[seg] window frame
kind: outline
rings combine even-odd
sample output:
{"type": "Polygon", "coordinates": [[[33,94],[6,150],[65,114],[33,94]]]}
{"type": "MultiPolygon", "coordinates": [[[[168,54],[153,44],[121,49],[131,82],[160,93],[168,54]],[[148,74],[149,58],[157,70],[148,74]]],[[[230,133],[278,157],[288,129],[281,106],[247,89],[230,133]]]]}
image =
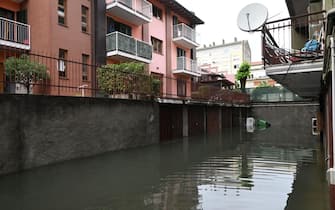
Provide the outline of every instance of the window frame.
{"type": "Polygon", "coordinates": [[[159,20],[163,21],[163,13],[162,9],[154,5],[152,5],[152,11],[153,17],[154,17],[159,20]]]}
{"type": "Polygon", "coordinates": [[[177,79],[177,96],[180,97],[186,97],[187,93],[187,81],[183,79],[177,79]]]}
{"type": "Polygon", "coordinates": [[[89,8],[87,6],[83,5],[81,5],[81,31],[84,33],[89,33],[89,8]],[[86,21],[83,21],[84,20],[86,21]],[[84,29],[86,30],[83,30],[84,29]]]}
{"type": "Polygon", "coordinates": [[[82,54],[82,81],[90,81],[88,80],[89,76],[88,76],[89,74],[89,55],[85,54],[82,54]]]}
{"type": "Polygon", "coordinates": [[[157,54],[163,55],[163,41],[152,36],[151,37],[151,41],[153,52],[157,54]]]}
{"type": "Polygon", "coordinates": [[[68,50],[59,48],[59,53],[58,58],[59,56],[58,63],[58,76],[61,78],[66,78],[67,76],[67,62],[68,50]]]}
{"type": "Polygon", "coordinates": [[[58,19],[58,23],[59,25],[66,26],[67,24],[67,0],[62,0],[58,0],[57,13],[58,19]],[[59,3],[62,1],[63,3],[64,4],[59,3]],[[62,15],[59,13],[63,13],[62,15]],[[63,19],[63,21],[60,20],[63,19]]]}
{"type": "Polygon", "coordinates": [[[112,18],[111,17],[107,17],[107,22],[106,20],[107,26],[107,33],[119,32],[125,34],[129,36],[132,36],[132,27],[123,23],[116,21],[112,18]]]}

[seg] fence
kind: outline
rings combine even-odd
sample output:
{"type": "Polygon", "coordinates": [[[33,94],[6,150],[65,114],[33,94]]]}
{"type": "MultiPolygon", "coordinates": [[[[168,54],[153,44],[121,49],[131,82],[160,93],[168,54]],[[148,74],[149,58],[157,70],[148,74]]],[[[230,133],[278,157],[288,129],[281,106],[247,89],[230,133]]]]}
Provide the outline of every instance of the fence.
{"type": "Polygon", "coordinates": [[[278,87],[274,86],[276,87],[264,87],[250,88],[246,89],[246,91],[250,96],[250,100],[253,102],[267,103],[268,102],[300,102],[308,100],[300,97],[294,93],[283,87],[278,87]]]}
{"type": "MultiPolygon", "coordinates": [[[[75,61],[67,58],[66,53],[59,58],[54,56],[23,51],[14,51],[9,48],[0,48],[0,93],[45,95],[66,96],[101,97],[132,99],[143,99],[151,100],[156,97],[169,99],[214,101],[228,103],[248,103],[250,99],[248,95],[232,91],[225,91],[209,86],[199,85],[199,83],[191,77],[176,77],[157,74],[154,73],[150,74],[146,71],[134,73],[129,70],[138,64],[130,62],[131,67],[126,67],[121,64],[117,67],[103,67],[95,65],[89,63],[89,59],[83,56],[82,62],[75,61]]],[[[145,70],[149,67],[143,64],[145,70]]]]}
{"type": "Polygon", "coordinates": [[[323,58],[323,50],[325,15],[325,11],[316,12],[308,14],[269,22],[264,26],[262,31],[263,43],[263,57],[265,65],[271,65],[285,63],[289,63],[308,60],[313,60],[323,58]],[[309,39],[311,42],[307,42],[309,39]]]}

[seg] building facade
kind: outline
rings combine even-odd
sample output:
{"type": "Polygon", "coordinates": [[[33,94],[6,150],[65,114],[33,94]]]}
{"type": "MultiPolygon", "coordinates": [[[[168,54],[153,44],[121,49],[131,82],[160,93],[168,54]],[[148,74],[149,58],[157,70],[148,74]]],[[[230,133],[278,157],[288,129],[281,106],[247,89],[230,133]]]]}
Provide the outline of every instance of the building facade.
{"type": "Polygon", "coordinates": [[[314,117],[311,120],[311,134],[320,134],[320,138],[323,143],[325,154],[324,160],[327,170],[327,177],[330,188],[330,193],[331,209],[335,209],[335,148],[334,144],[335,126],[335,107],[334,94],[335,90],[334,81],[334,66],[335,44],[334,40],[335,36],[334,32],[335,14],[335,2],[332,0],[322,0],[313,1],[301,0],[297,1],[293,0],[286,0],[289,13],[291,17],[285,20],[272,21],[271,25],[268,26],[268,31],[263,31],[263,56],[266,68],[266,72],[269,76],[297,94],[301,97],[306,98],[320,104],[320,109],[318,113],[314,113],[314,117]],[[313,40],[319,44],[318,49],[308,52],[301,52],[306,44],[306,40],[313,40]],[[275,31],[284,30],[290,33],[290,40],[281,40],[274,38],[275,31]],[[283,42],[289,44],[289,50],[283,50],[278,47],[283,46],[283,42]],[[281,27],[290,24],[289,28],[281,27]]]}
{"type": "Polygon", "coordinates": [[[258,87],[262,85],[274,86],[277,84],[274,80],[267,76],[265,71],[263,62],[259,61],[260,62],[251,62],[250,75],[247,80],[246,83],[246,88],[254,88],[258,87]]]}
{"type": "MultiPolygon", "coordinates": [[[[20,50],[18,54],[28,53],[42,55],[51,59],[44,62],[50,75],[50,86],[70,87],[66,89],[49,88],[48,94],[73,96],[78,94],[78,88],[83,87],[91,88],[93,90],[97,88],[96,71],[95,66],[127,62],[143,62],[150,73],[161,80],[161,88],[163,96],[185,97],[190,95],[191,78],[199,75],[196,65],[195,56],[195,49],[198,45],[195,39],[195,26],[204,22],[176,1],[158,0],[96,0],[92,1],[84,0],[75,1],[65,0],[46,1],[42,0],[25,0],[17,1],[0,1],[0,46],[6,48],[6,53],[0,54],[0,75],[4,76],[4,60],[11,56],[10,50],[20,50]]],[[[1,90],[5,89],[4,81],[1,90]]],[[[95,94],[91,91],[85,94],[95,94]]],[[[0,78],[3,82],[6,78],[0,78]]]]}
{"type": "Polygon", "coordinates": [[[212,73],[217,73],[222,74],[229,77],[229,75],[235,75],[237,72],[242,62],[246,62],[251,63],[251,52],[249,44],[247,40],[238,41],[235,37],[235,42],[231,43],[225,43],[223,40],[222,44],[218,45],[214,43],[211,45],[202,47],[197,49],[197,59],[199,66],[203,68],[209,65],[214,72],[212,73]]]}

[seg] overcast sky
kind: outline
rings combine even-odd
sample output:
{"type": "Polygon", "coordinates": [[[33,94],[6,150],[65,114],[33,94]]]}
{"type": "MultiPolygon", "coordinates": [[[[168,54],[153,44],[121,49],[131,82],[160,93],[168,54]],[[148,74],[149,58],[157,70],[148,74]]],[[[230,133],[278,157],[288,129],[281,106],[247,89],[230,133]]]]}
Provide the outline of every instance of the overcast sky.
{"type": "Polygon", "coordinates": [[[198,42],[202,47],[204,44],[208,45],[215,41],[217,45],[222,43],[222,39],[224,39],[226,43],[233,42],[235,36],[239,40],[248,40],[251,48],[252,57],[252,61],[261,61],[261,34],[257,32],[251,34],[239,30],[237,26],[237,17],[241,9],[247,5],[253,3],[260,3],[267,7],[269,12],[269,18],[272,20],[289,17],[285,1],[286,0],[235,0],[231,1],[221,0],[176,0],[190,10],[194,12],[201,19],[206,23],[203,25],[197,26],[198,42]]]}

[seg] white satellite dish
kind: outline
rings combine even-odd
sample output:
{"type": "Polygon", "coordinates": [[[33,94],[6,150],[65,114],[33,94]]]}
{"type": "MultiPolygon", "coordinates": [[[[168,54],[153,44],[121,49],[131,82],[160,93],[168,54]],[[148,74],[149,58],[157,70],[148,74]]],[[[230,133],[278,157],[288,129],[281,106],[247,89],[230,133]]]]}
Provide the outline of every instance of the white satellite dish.
{"type": "Polygon", "coordinates": [[[237,20],[238,26],[242,31],[251,32],[257,31],[260,28],[266,23],[268,16],[268,12],[267,8],[263,5],[258,3],[253,3],[244,7],[240,12],[237,20]]]}

